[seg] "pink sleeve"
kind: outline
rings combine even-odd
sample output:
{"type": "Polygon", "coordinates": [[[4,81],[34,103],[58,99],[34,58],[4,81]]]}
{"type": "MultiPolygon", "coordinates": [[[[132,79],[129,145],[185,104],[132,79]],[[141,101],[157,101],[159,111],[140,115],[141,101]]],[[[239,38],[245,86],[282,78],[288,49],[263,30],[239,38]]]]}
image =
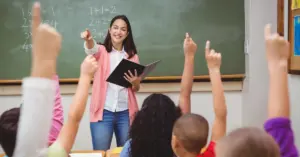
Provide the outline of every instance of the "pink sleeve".
{"type": "Polygon", "coordinates": [[[100,53],[101,53],[103,47],[105,47],[101,45],[97,45],[98,48],[97,51],[98,49],[97,53],[96,53],[93,55],[96,59],[98,61],[100,57],[100,53]]]}
{"type": "Polygon", "coordinates": [[[63,109],[61,99],[60,88],[59,83],[59,79],[57,75],[56,76],[55,74],[54,79],[56,82],[56,88],[55,101],[54,105],[53,110],[52,122],[50,131],[49,136],[48,143],[49,147],[53,142],[55,142],[63,125],[64,118],[63,117],[63,109]]]}

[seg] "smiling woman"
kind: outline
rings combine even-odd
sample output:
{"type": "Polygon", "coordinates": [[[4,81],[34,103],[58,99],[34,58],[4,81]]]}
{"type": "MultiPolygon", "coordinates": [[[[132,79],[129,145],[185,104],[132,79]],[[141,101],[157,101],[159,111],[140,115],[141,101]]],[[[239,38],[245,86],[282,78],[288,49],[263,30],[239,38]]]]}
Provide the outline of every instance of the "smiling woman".
{"type": "Polygon", "coordinates": [[[134,114],[138,109],[135,92],[139,90],[140,82],[141,79],[137,76],[127,75],[127,79],[132,85],[132,87],[126,88],[110,83],[106,82],[106,80],[123,58],[127,59],[134,62],[139,63],[136,47],[133,38],[131,27],[128,18],[124,15],[118,15],[113,18],[110,23],[110,27],[108,29],[107,34],[103,43],[96,43],[89,30],[87,30],[81,33],[81,37],[85,40],[84,46],[86,54],[94,56],[98,62],[99,69],[95,74],[94,79],[91,104],[90,109],[90,125],[93,147],[94,150],[107,150],[110,148],[113,132],[115,132],[118,147],[122,147],[128,138],[128,130],[134,114]]]}

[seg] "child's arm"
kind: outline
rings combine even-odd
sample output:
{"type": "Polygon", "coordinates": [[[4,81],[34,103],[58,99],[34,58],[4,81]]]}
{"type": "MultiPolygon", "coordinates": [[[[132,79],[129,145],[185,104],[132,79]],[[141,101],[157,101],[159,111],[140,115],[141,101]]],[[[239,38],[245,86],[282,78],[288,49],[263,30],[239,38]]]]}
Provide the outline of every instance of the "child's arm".
{"type": "MultiPolygon", "coordinates": [[[[57,143],[62,147],[63,147],[66,153],[68,154],[71,150],[75,140],[78,131],[79,125],[85,110],[88,96],[89,92],[88,93],[89,89],[91,80],[94,73],[97,69],[97,64],[96,60],[93,56],[89,55],[85,59],[81,65],[81,72],[79,81],[77,89],[75,95],[71,104],[70,109],[68,116],[68,118],[61,131],[56,142],[53,145],[57,143]]],[[[52,152],[56,150],[50,149],[49,150],[50,153],[54,154],[60,152],[52,152]]]]}
{"type": "Polygon", "coordinates": [[[181,81],[181,87],[179,101],[179,107],[180,107],[183,114],[185,113],[189,113],[191,110],[191,102],[190,97],[192,90],[193,81],[194,69],[194,57],[197,50],[197,46],[189,35],[190,34],[186,33],[186,37],[184,41],[184,52],[185,56],[184,67],[183,73],[181,81]]]}
{"type": "Polygon", "coordinates": [[[266,25],[265,30],[265,34],[266,48],[267,58],[269,73],[269,90],[268,111],[268,115],[269,119],[265,124],[265,130],[276,140],[280,147],[281,155],[283,157],[298,157],[298,153],[294,141],[294,137],[289,116],[290,118],[290,106],[288,88],[288,78],[287,67],[289,55],[289,43],[282,37],[277,34],[271,34],[271,29],[270,25],[266,25]]]}
{"type": "Polygon", "coordinates": [[[63,110],[61,98],[60,87],[59,82],[59,78],[56,74],[53,78],[55,81],[56,86],[55,101],[53,110],[52,123],[49,136],[48,143],[49,147],[53,142],[55,142],[63,125],[64,118],[63,115],[63,110]]]}
{"type": "Polygon", "coordinates": [[[32,62],[31,77],[24,79],[22,87],[23,93],[23,98],[24,102],[22,106],[17,136],[16,147],[13,156],[16,157],[34,157],[41,156],[42,150],[46,148],[47,146],[48,137],[51,124],[51,119],[55,90],[55,82],[51,79],[56,72],[56,60],[60,51],[61,43],[61,38],[59,33],[57,33],[55,29],[45,24],[40,24],[41,20],[40,13],[40,4],[35,2],[32,13],[32,41],[33,45],[32,52],[32,62]]]}
{"type": "Polygon", "coordinates": [[[224,91],[221,79],[220,69],[221,63],[221,54],[214,51],[215,50],[210,50],[210,43],[208,40],[206,44],[205,54],[207,62],[209,73],[211,83],[212,87],[213,101],[214,106],[215,118],[212,129],[212,134],[211,141],[217,141],[221,138],[226,134],[226,125],[227,109],[225,100],[224,91]]]}

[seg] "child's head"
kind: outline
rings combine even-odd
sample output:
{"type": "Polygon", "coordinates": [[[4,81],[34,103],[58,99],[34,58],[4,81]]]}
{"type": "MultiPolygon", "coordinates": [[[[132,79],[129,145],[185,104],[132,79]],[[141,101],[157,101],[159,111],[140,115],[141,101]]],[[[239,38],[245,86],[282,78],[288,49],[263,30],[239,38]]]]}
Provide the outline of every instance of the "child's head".
{"type": "Polygon", "coordinates": [[[19,118],[20,114],[20,108],[13,108],[3,113],[0,118],[0,143],[4,151],[7,156],[11,157],[14,151],[15,147],[17,134],[19,118]]]}
{"type": "Polygon", "coordinates": [[[241,129],[234,130],[221,140],[220,140],[216,146],[216,156],[219,157],[280,157],[280,153],[278,145],[272,137],[264,131],[260,129],[256,128],[239,128],[241,129]]]}
{"type": "Polygon", "coordinates": [[[176,154],[178,156],[183,156],[183,154],[194,154],[195,156],[199,154],[202,148],[204,148],[207,142],[207,140],[209,132],[209,125],[207,121],[204,117],[201,116],[196,114],[188,113],[189,114],[185,114],[178,119],[175,123],[173,128],[172,145],[173,150],[176,154]]]}
{"type": "Polygon", "coordinates": [[[143,103],[141,110],[137,112],[137,113],[131,126],[129,137],[131,139],[131,143],[130,156],[135,157],[141,157],[139,156],[148,157],[160,156],[167,157],[173,157],[174,154],[171,147],[172,128],[176,120],[181,114],[180,110],[168,96],[161,94],[152,94],[146,98],[143,103]]]}

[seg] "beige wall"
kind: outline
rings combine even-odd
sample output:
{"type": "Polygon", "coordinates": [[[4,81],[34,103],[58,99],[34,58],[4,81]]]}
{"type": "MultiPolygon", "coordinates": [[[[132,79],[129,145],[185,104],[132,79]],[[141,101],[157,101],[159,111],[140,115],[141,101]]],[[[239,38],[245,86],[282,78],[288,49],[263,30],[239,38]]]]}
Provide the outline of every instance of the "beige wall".
{"type": "MultiPolygon", "coordinates": [[[[242,88],[242,83],[226,83],[225,86],[226,91],[225,92],[228,108],[228,131],[241,126],[256,126],[261,127],[267,115],[267,100],[268,78],[265,60],[263,37],[263,28],[266,23],[272,23],[274,29],[276,28],[277,10],[277,0],[245,0],[246,32],[246,41],[248,41],[248,52],[246,55],[246,75],[247,75],[242,88]]],[[[192,95],[192,112],[202,114],[211,122],[212,122],[214,114],[212,108],[212,97],[209,83],[196,83],[194,87],[194,91],[192,95]]],[[[300,92],[300,76],[289,76],[289,80],[292,109],[292,117],[295,134],[297,136],[296,141],[298,148],[300,145],[300,139],[299,135],[300,131],[300,105],[298,105],[297,97],[300,92]]],[[[144,98],[152,92],[158,91],[163,92],[170,96],[177,103],[179,92],[178,94],[179,84],[150,84],[152,85],[146,84],[140,93],[137,94],[139,104],[141,104],[144,98]]],[[[1,107],[0,105],[0,113],[12,107],[18,106],[21,102],[21,98],[18,94],[20,89],[19,87],[0,87],[0,93],[7,95],[0,96],[1,107]]],[[[92,149],[90,132],[89,127],[88,112],[88,108],[81,124],[74,148],[75,149],[92,149]]],[[[74,90],[75,86],[62,86],[63,96],[63,104],[66,118],[72,98],[72,93],[74,90]]],[[[113,140],[112,146],[115,146],[115,141],[113,140]]]]}

